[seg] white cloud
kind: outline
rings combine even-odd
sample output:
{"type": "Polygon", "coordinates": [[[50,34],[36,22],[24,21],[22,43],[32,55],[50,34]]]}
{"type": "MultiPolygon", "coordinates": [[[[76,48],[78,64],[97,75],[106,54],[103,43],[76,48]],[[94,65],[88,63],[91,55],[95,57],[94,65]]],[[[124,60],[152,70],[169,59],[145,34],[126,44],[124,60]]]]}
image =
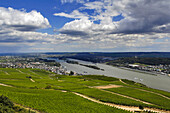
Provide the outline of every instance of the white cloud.
{"type": "Polygon", "coordinates": [[[115,42],[123,45],[130,46],[140,46],[148,44],[152,44],[156,42],[153,41],[156,40],[160,38],[168,37],[170,36],[166,35],[170,33],[170,12],[169,14],[170,6],[169,8],[170,3],[169,0],[163,0],[165,1],[159,0],[155,1],[151,0],[100,0],[102,1],[88,2],[84,3],[83,6],[69,14],[64,13],[60,14],[55,14],[59,16],[64,16],[70,18],[76,18],[80,20],[74,20],[70,22],[65,24],[59,31],[63,34],[67,35],[71,37],[80,37],[82,41],[83,40],[90,41],[102,41],[103,43],[107,41],[108,40],[112,42],[112,43],[115,42]],[[125,18],[120,21],[116,21],[118,22],[113,21],[113,17],[119,15],[122,14],[125,18]],[[89,10],[93,10],[94,12],[93,14],[89,14],[82,12],[87,9],[89,10]],[[149,43],[143,44],[146,39],[149,43]],[[95,21],[101,21],[97,24],[95,24],[95,21]],[[79,13],[74,13],[75,11],[79,13]]]}
{"type": "Polygon", "coordinates": [[[83,13],[81,13],[77,10],[75,10],[71,13],[69,14],[63,13],[65,12],[59,13],[55,13],[54,16],[59,16],[69,18],[80,19],[84,19],[82,18],[87,19],[88,19],[88,15],[83,13]]]}
{"type": "Polygon", "coordinates": [[[43,17],[40,13],[34,10],[30,12],[26,12],[26,10],[22,9],[23,10],[18,10],[8,7],[10,8],[6,8],[0,7],[0,48],[3,49],[1,52],[10,52],[14,51],[15,53],[14,49],[18,50],[16,51],[27,49],[30,47],[38,45],[36,44],[51,43],[56,42],[62,40],[61,38],[58,38],[58,36],[52,35],[50,35],[46,33],[35,32],[35,30],[45,28],[49,28],[50,26],[50,25],[47,18],[43,17]]]}
{"type": "Polygon", "coordinates": [[[66,30],[70,30],[70,29],[74,30],[78,30],[82,31],[87,30],[91,28],[93,24],[94,23],[89,20],[85,19],[81,19],[79,20],[75,20],[65,24],[63,28],[61,29],[66,30]]]}
{"type": "Polygon", "coordinates": [[[73,18],[74,20],[65,24],[62,28],[58,30],[61,34],[55,34],[39,33],[34,31],[35,29],[46,28],[49,26],[48,20],[44,18],[41,14],[35,11],[29,12],[14,10],[19,13],[17,18],[10,10],[11,9],[1,8],[0,11],[8,10],[6,11],[8,15],[3,17],[0,12],[0,25],[2,26],[0,29],[0,42],[4,44],[15,43],[13,44],[23,43],[30,47],[30,51],[34,49],[38,51],[43,47],[42,51],[49,51],[43,48],[55,48],[53,49],[48,49],[51,51],[97,51],[95,50],[104,51],[137,51],[162,50],[160,49],[170,51],[164,48],[170,48],[168,37],[170,36],[170,12],[169,14],[170,6],[170,2],[167,0],[162,1],[160,0],[152,1],[154,0],[104,0],[99,2],[93,2],[70,0],[63,0],[63,3],[70,2],[68,3],[77,2],[83,2],[84,6],[74,10],[74,11],[69,14],[63,12],[53,14],[56,16],[61,16],[69,18],[73,18]],[[114,16],[121,14],[126,18],[116,22],[112,20],[114,16]],[[83,10],[90,10],[94,11],[93,15],[83,10]],[[29,26],[34,26],[32,31],[30,30],[24,31],[24,29],[29,29],[29,26]],[[17,29],[22,26],[26,28],[23,29],[17,29]],[[27,19],[27,15],[31,15],[27,19]],[[28,19],[33,17],[36,19],[28,19]],[[95,21],[99,21],[99,23],[95,23],[95,21]],[[14,17],[14,20],[10,19],[14,17]],[[160,42],[161,39],[164,42],[160,42]],[[43,21],[38,21],[39,19],[43,21]]]}
{"type": "MultiPolygon", "coordinates": [[[[170,12],[169,14],[170,6],[169,8],[170,3],[169,0],[163,0],[165,1],[159,0],[155,1],[151,0],[104,0],[100,1],[90,2],[84,3],[84,6],[79,8],[79,9],[74,10],[71,14],[62,13],[54,14],[58,16],[63,16],[71,18],[84,19],[84,18],[88,19],[92,21],[100,21],[100,28],[109,29],[109,31],[112,27],[112,32],[110,33],[133,33],[131,34],[140,33],[163,32],[170,32],[170,25],[169,27],[170,21],[170,12]],[[123,20],[116,22],[113,21],[113,17],[119,15],[121,14],[125,17],[123,20]],[[94,10],[94,13],[88,15],[83,13],[83,9],[84,11],[85,9],[92,10],[94,10]],[[118,27],[117,28],[116,30],[114,26],[118,27]]],[[[96,26],[95,23],[94,26],[96,26]]]]}
{"type": "Polygon", "coordinates": [[[6,29],[4,28],[9,29],[23,31],[33,31],[37,29],[47,28],[51,26],[50,25],[48,19],[43,17],[40,13],[41,12],[38,12],[34,10],[28,13],[24,11],[17,10],[9,7],[10,8],[6,8],[0,7],[0,24],[1,28],[6,29]]]}
{"type": "Polygon", "coordinates": [[[101,9],[104,9],[104,3],[102,2],[96,1],[94,2],[88,2],[84,4],[84,7],[79,8],[82,9],[94,9],[98,11],[101,11],[101,9]]]}

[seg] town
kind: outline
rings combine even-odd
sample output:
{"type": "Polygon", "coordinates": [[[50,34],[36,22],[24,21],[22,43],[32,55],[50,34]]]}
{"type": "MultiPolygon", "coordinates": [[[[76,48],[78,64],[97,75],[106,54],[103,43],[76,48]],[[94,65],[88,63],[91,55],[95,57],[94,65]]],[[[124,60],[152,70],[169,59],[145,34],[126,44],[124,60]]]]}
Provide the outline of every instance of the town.
{"type": "Polygon", "coordinates": [[[168,75],[166,74],[170,75],[170,65],[160,65],[162,64],[153,66],[152,65],[148,65],[134,64],[128,64],[126,67],[133,69],[147,72],[155,74],[168,75]]]}
{"type": "Polygon", "coordinates": [[[26,69],[24,68],[39,69],[48,71],[61,75],[76,75],[76,73],[72,71],[67,70],[65,66],[61,66],[60,63],[59,63],[54,60],[49,60],[36,57],[27,57],[11,56],[1,56],[0,59],[0,68],[22,68],[26,69]]]}
{"type": "MultiPolygon", "coordinates": [[[[48,71],[61,75],[82,75],[86,73],[77,73],[73,71],[67,70],[66,66],[60,66],[62,65],[58,62],[54,60],[49,59],[47,60],[46,58],[42,58],[39,56],[35,57],[27,56],[0,56],[0,67],[3,68],[27,68],[36,69],[40,69],[48,71]]],[[[110,60],[110,62],[108,62],[105,64],[115,66],[121,68],[130,70],[135,71],[146,73],[154,75],[166,75],[170,76],[170,65],[164,64],[166,65],[161,64],[157,65],[152,65],[137,63],[127,63],[118,62],[115,60],[110,60]]],[[[87,65],[81,64],[79,65],[85,66],[91,68],[98,69],[104,71],[104,69],[101,69],[97,67],[91,67],[91,65],[87,65]]],[[[75,64],[80,64],[77,62],[68,60],[64,60],[68,63],[75,64]]]]}
{"type": "Polygon", "coordinates": [[[166,64],[162,65],[164,64],[151,65],[147,64],[135,63],[129,63],[125,62],[127,63],[118,62],[112,63],[114,62],[107,62],[108,65],[110,65],[118,67],[124,69],[133,70],[131,71],[136,71],[144,73],[146,73],[154,75],[166,75],[170,76],[170,65],[166,64]]]}

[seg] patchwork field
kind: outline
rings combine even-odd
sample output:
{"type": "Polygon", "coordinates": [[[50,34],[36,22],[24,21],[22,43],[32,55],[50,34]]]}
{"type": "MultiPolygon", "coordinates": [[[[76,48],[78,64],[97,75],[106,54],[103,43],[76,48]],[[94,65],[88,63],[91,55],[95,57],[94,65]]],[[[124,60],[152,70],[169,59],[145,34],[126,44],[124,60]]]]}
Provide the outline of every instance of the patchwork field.
{"type": "Polygon", "coordinates": [[[149,88],[141,84],[126,80],[121,80],[116,78],[96,75],[73,76],[61,75],[57,75],[53,73],[42,70],[36,69],[18,69],[4,68],[0,68],[0,95],[6,96],[16,104],[22,106],[26,108],[33,109],[37,112],[48,113],[100,113],[122,113],[138,111],[142,111],[165,112],[170,112],[170,93],[163,91],[149,88]]]}

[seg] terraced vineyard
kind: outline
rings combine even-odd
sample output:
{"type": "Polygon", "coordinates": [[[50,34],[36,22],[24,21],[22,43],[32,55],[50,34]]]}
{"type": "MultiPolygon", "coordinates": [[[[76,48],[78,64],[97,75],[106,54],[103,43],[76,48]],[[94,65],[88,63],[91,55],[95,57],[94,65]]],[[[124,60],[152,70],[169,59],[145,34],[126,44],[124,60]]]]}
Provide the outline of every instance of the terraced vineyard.
{"type": "Polygon", "coordinates": [[[117,113],[124,113],[132,111],[139,111],[144,110],[156,112],[170,112],[170,93],[168,92],[152,89],[140,84],[125,80],[121,80],[116,78],[94,75],[74,76],[61,75],[57,75],[53,73],[42,70],[36,69],[20,69],[0,68],[0,95],[5,95],[16,104],[28,108],[33,109],[37,112],[58,113],[70,113],[68,112],[77,113],[112,113],[110,112],[117,113]]]}

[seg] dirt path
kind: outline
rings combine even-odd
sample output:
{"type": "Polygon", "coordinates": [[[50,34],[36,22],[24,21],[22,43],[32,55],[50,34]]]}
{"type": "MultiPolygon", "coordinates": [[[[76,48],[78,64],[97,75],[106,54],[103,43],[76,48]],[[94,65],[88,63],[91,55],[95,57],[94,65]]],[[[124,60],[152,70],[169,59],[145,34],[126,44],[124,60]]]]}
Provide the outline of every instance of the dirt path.
{"type": "Polygon", "coordinates": [[[3,70],[0,70],[0,71],[6,73],[4,74],[11,75],[9,73],[3,70]]]}
{"type": "Polygon", "coordinates": [[[119,81],[126,85],[130,85],[124,82],[120,79],[119,80],[119,81]]]}
{"type": "MultiPolygon", "coordinates": [[[[36,77],[38,76],[32,75],[28,73],[23,72],[17,69],[16,70],[23,74],[27,74],[27,75],[36,77]]],[[[39,75],[35,73],[29,70],[31,72],[37,75],[39,75]]],[[[36,81],[29,79],[33,82],[34,82],[36,81]]],[[[42,80],[42,77],[38,77],[41,78],[42,80]]]]}
{"type": "Polygon", "coordinates": [[[32,79],[29,79],[33,82],[36,82],[32,79]]]}
{"type": "Polygon", "coordinates": [[[30,70],[29,69],[30,72],[36,75],[38,75],[38,74],[30,70]]]}
{"type": "Polygon", "coordinates": [[[25,73],[20,70],[16,69],[17,71],[23,74],[28,74],[26,75],[34,76],[28,73],[25,73]]]}
{"type": "Polygon", "coordinates": [[[17,69],[16,68],[17,71],[23,74],[25,74],[23,72],[17,69]]]}
{"type": "MultiPolygon", "coordinates": [[[[28,110],[32,111],[36,113],[40,113],[40,112],[31,108],[25,107],[19,104],[13,103],[17,106],[21,106],[20,107],[25,109],[28,110]]],[[[12,86],[0,83],[1,86],[12,87],[14,86],[12,86]]]]}
{"type": "Polygon", "coordinates": [[[12,86],[0,83],[1,86],[12,87],[14,86],[12,86]]]}
{"type": "Polygon", "coordinates": [[[41,79],[43,78],[38,74],[30,70],[28,70],[32,73],[36,75],[30,75],[32,76],[39,77],[41,79]],[[39,76],[36,76],[37,75],[39,76]]]}
{"type": "Polygon", "coordinates": [[[14,105],[18,106],[27,110],[34,111],[32,112],[38,113],[42,113],[34,109],[27,107],[23,106],[19,104],[14,103],[14,105]]]}
{"type": "Polygon", "coordinates": [[[6,73],[4,74],[11,75],[9,73],[3,70],[0,70],[0,71],[6,73]]]}
{"type": "MultiPolygon", "coordinates": [[[[19,104],[13,103],[17,106],[21,106],[20,107],[25,109],[28,110],[32,111],[36,113],[40,113],[40,112],[31,108],[25,107],[19,104]]],[[[12,87],[14,86],[12,86],[0,83],[1,86],[12,87]]]]}
{"type": "Polygon", "coordinates": [[[170,98],[166,96],[159,93],[154,92],[142,89],[138,88],[133,88],[139,90],[146,92],[152,93],[158,95],[167,99],[170,99],[170,98]]]}
{"type": "Polygon", "coordinates": [[[141,102],[145,104],[151,105],[155,105],[154,104],[140,100],[132,97],[127,96],[117,93],[113,92],[100,89],[101,90],[105,92],[111,93],[119,96],[131,99],[137,101],[141,102]]]}
{"type": "Polygon", "coordinates": [[[3,70],[0,70],[0,71],[6,73],[4,74],[11,75],[9,73],[3,70]]]}
{"type": "MultiPolygon", "coordinates": [[[[134,89],[136,89],[147,92],[152,93],[158,95],[167,99],[170,99],[170,98],[164,95],[154,92],[142,89],[138,88],[134,88],[133,86],[134,89]]],[[[123,84],[128,85],[128,84],[124,82],[120,79],[118,80],[121,81],[123,84]]],[[[131,88],[133,88],[131,87],[129,87],[131,88]]]]}
{"type": "MultiPolygon", "coordinates": [[[[138,111],[142,111],[138,108],[140,107],[128,106],[118,105],[110,103],[102,102],[93,98],[86,96],[85,95],[74,92],[71,93],[73,93],[84,98],[94,102],[97,103],[109,106],[114,107],[120,109],[127,110],[133,112],[138,111]]],[[[169,111],[167,111],[156,109],[150,108],[146,108],[143,110],[147,111],[145,110],[149,111],[163,113],[170,113],[169,111]]]]}
{"type": "Polygon", "coordinates": [[[104,89],[115,88],[124,87],[120,85],[115,85],[109,84],[111,85],[99,86],[95,86],[94,88],[100,89],[104,89]]]}

